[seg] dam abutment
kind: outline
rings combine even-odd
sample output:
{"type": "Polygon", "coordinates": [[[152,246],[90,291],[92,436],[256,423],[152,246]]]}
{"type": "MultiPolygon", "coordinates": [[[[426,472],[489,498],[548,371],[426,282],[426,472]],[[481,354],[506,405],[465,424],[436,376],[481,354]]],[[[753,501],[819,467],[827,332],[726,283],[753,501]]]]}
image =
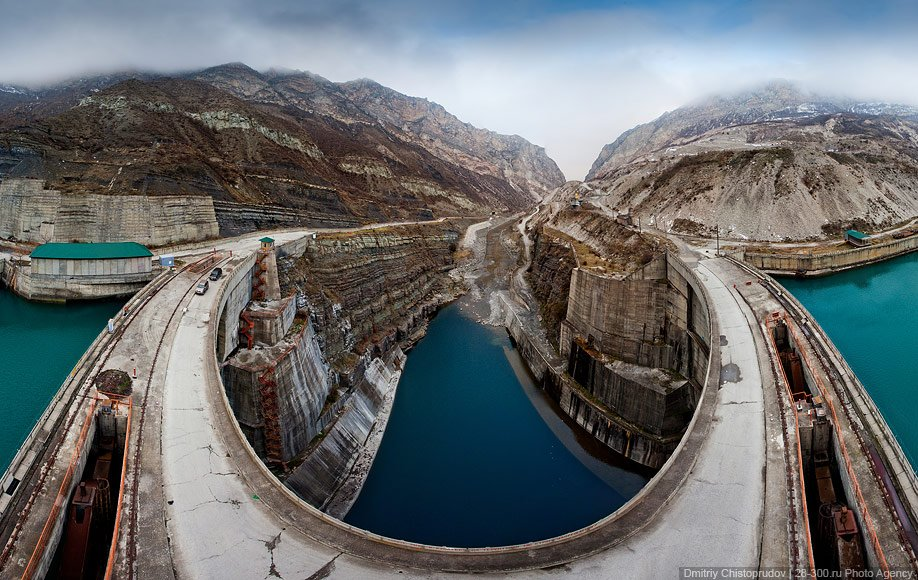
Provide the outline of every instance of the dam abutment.
{"type": "Polygon", "coordinates": [[[558,327],[557,352],[542,355],[525,334],[526,325],[512,319],[509,303],[505,325],[545,391],[581,426],[613,450],[643,465],[659,469],[676,447],[698,404],[711,352],[710,309],[704,289],[688,265],[670,251],[661,252],[627,275],[608,273],[604,267],[588,268],[591,256],[578,256],[573,246],[578,241],[554,238],[543,230],[537,235],[531,273],[535,296],[554,301],[539,306],[547,325],[558,327]],[[566,305],[566,314],[557,321],[549,316],[566,305]],[[572,256],[576,264],[563,267],[572,256]],[[551,253],[547,261],[539,251],[551,253]]]}

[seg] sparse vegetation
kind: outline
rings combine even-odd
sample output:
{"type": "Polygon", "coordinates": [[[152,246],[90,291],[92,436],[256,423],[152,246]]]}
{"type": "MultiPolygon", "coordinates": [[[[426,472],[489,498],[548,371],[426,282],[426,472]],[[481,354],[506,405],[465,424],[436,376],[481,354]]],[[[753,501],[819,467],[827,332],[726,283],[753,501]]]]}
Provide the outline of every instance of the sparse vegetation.
{"type": "Polygon", "coordinates": [[[132,379],[128,373],[117,369],[109,369],[100,373],[95,379],[94,383],[98,391],[123,396],[129,395],[132,390],[132,379]]]}

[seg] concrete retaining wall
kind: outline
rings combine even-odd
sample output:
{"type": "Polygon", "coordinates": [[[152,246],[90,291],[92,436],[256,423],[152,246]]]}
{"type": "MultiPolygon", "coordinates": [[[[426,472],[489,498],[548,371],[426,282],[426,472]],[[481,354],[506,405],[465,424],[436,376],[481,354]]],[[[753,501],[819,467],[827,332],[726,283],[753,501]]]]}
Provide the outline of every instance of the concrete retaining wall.
{"type": "Polygon", "coordinates": [[[609,361],[597,357],[577,342],[573,342],[569,367],[570,377],[589,391],[589,394],[613,409],[618,416],[652,435],[661,436],[680,435],[690,419],[696,402],[691,392],[692,387],[685,379],[670,376],[661,369],[640,367],[615,360],[609,361]],[[650,381],[664,388],[647,388],[650,381]]]}
{"type": "Polygon", "coordinates": [[[2,280],[11,291],[29,300],[49,302],[60,302],[130,296],[142,289],[156,276],[157,272],[151,271],[143,273],[116,275],[80,276],[59,276],[33,275],[30,267],[8,264],[4,269],[2,280]]]}
{"type": "Polygon", "coordinates": [[[670,347],[664,343],[665,310],[667,289],[665,257],[660,256],[645,267],[648,272],[640,271],[634,278],[618,279],[580,268],[575,268],[572,273],[567,314],[561,326],[560,348],[562,357],[567,358],[571,342],[577,335],[583,337],[598,350],[631,363],[655,367],[672,367],[670,347]]]}
{"type": "Polygon", "coordinates": [[[106,242],[135,241],[151,246],[158,246],[216,238],[219,232],[212,199],[204,196],[129,196],[89,194],[81,195],[67,195],[55,190],[44,189],[44,181],[33,179],[7,179],[0,182],[0,237],[35,243],[55,242],[106,242]]]}
{"type": "Polygon", "coordinates": [[[666,253],[625,279],[611,277],[577,268],[573,271],[568,316],[561,326],[562,359],[552,360],[540,351],[509,304],[506,308],[505,325],[531,371],[544,390],[580,425],[612,449],[637,462],[659,468],[676,448],[701,396],[700,387],[706,383],[711,344],[709,307],[703,287],[688,266],[676,257],[666,253]],[[670,369],[694,380],[689,383],[675,383],[671,389],[659,389],[651,385],[668,383],[665,370],[670,369]],[[615,373],[605,359],[606,355],[644,368],[615,373]],[[657,378],[641,385],[626,378],[631,371],[653,374],[657,378]],[[577,340],[588,341],[592,333],[592,348],[578,351],[586,357],[571,357],[577,340]],[[587,384],[579,384],[569,376],[574,358],[582,359],[578,376],[587,384]],[[594,349],[592,356],[585,352],[594,349]]]}
{"type": "Polygon", "coordinates": [[[217,360],[221,362],[225,361],[228,355],[239,346],[239,333],[240,315],[251,299],[253,269],[255,261],[254,253],[238,262],[228,274],[223,286],[227,289],[222,293],[218,310],[220,312],[216,338],[217,360]]]}
{"type": "Polygon", "coordinates": [[[296,301],[294,295],[282,300],[269,302],[263,307],[259,304],[254,304],[249,307],[249,316],[253,324],[253,339],[255,343],[261,343],[267,345],[277,344],[288,332],[293,324],[296,313],[296,301]]]}
{"type": "Polygon", "coordinates": [[[749,252],[743,252],[742,259],[749,264],[768,273],[811,276],[824,275],[843,270],[861,266],[895,257],[918,249],[918,234],[909,237],[859,248],[820,254],[792,254],[749,252]]]}
{"type": "Polygon", "coordinates": [[[327,427],[327,434],[308,455],[303,463],[294,470],[286,480],[286,484],[309,503],[321,509],[325,507],[348,476],[356,460],[363,448],[377,419],[379,411],[388,391],[396,386],[400,373],[380,359],[376,357],[370,364],[358,388],[353,392],[332,424],[327,427]]]}

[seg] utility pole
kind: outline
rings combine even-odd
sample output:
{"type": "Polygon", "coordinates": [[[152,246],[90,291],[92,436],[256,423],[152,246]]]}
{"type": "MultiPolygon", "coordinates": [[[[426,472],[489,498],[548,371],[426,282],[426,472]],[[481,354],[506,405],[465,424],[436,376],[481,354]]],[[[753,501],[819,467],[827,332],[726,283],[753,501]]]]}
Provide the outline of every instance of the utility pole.
{"type": "Polygon", "coordinates": [[[716,225],[716,254],[719,258],[720,254],[719,233],[719,225],[716,225]]]}

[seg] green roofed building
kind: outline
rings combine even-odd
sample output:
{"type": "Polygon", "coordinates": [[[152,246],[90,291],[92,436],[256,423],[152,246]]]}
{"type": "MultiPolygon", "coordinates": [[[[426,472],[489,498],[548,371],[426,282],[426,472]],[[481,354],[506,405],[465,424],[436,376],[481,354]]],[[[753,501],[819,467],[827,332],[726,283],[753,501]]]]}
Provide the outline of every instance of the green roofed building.
{"type": "Polygon", "coordinates": [[[31,276],[43,276],[63,278],[84,277],[122,277],[135,278],[139,276],[149,275],[152,271],[152,253],[143,245],[133,242],[120,242],[116,243],[49,243],[38,246],[31,254],[31,276]]]}
{"type": "Polygon", "coordinates": [[[861,247],[869,245],[869,237],[868,235],[856,230],[847,230],[845,233],[845,241],[850,244],[857,247],[861,247]]]}

